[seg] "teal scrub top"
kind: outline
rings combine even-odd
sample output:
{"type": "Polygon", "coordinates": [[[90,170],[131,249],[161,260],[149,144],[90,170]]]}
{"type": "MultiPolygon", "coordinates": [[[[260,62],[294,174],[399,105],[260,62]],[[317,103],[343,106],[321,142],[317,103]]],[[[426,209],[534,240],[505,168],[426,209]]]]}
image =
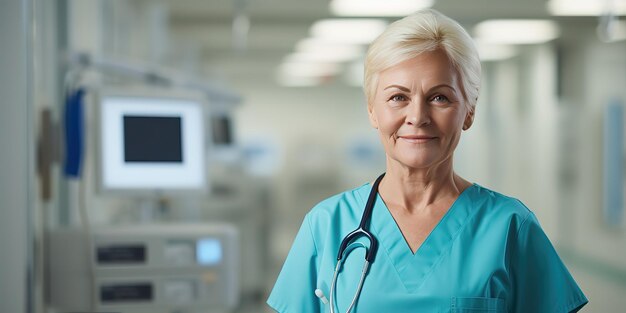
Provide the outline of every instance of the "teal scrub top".
{"type": "MultiPolygon", "coordinates": [[[[368,312],[521,312],[575,312],[585,305],[588,301],[568,271],[540,226],[534,214],[518,200],[474,184],[463,191],[417,251],[413,254],[389,211],[379,195],[376,200],[369,229],[380,243],[353,312],[363,313],[368,312]]],[[[322,302],[313,292],[319,288],[328,299],[339,246],[343,238],[358,226],[371,188],[370,183],[329,198],[316,205],[305,217],[303,222],[267,302],[277,312],[290,313],[329,312],[329,305],[322,302]]],[[[344,313],[349,306],[358,284],[363,266],[365,249],[359,247],[346,256],[343,268],[338,277],[336,292],[336,312],[344,313]]]]}

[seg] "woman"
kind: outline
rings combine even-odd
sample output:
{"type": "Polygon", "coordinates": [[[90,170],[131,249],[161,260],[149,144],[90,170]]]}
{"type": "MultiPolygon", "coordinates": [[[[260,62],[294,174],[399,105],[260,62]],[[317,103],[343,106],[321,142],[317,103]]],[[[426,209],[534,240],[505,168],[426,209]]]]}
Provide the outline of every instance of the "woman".
{"type": "Polygon", "coordinates": [[[480,62],[471,38],[459,24],[434,10],[420,11],[394,23],[373,42],[366,56],[364,89],[366,94],[370,122],[378,131],[386,153],[386,174],[372,184],[367,184],[322,201],[307,214],[268,301],[271,307],[282,313],[328,312],[576,312],[588,302],[563,264],[531,211],[519,201],[471,183],[456,174],[453,169],[453,154],[463,131],[471,127],[480,84],[480,62]],[[337,261],[342,239],[359,226],[370,194],[372,198],[371,216],[365,218],[365,228],[372,233],[373,239],[362,236],[348,243],[347,251],[340,254],[342,261],[337,261]],[[368,268],[363,263],[370,250],[375,257],[368,268]]]}

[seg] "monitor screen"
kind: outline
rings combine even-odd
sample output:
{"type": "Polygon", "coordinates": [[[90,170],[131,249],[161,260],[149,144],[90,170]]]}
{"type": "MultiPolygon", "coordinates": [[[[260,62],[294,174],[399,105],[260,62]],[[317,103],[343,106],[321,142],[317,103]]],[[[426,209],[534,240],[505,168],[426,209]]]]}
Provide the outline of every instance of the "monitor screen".
{"type": "Polygon", "coordinates": [[[190,98],[181,98],[115,94],[102,96],[100,101],[101,163],[102,184],[104,189],[141,190],[179,190],[204,189],[206,185],[205,176],[203,105],[201,101],[190,98]]]}
{"type": "Polygon", "coordinates": [[[197,241],[196,250],[196,254],[197,264],[209,266],[214,265],[221,263],[223,255],[222,246],[220,240],[216,238],[202,238],[197,241]]]}
{"type": "Polygon", "coordinates": [[[182,153],[181,116],[142,116],[126,115],[123,117],[124,137],[124,158],[125,162],[165,162],[182,163],[183,159],[182,153]]]}

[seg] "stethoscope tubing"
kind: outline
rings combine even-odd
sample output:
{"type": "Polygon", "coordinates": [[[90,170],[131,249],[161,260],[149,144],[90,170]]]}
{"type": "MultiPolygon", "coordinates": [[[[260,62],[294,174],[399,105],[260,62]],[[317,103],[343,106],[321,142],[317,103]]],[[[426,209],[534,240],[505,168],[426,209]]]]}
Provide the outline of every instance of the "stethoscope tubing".
{"type": "Polygon", "coordinates": [[[344,257],[347,253],[353,249],[348,248],[350,243],[362,236],[367,238],[370,243],[369,250],[362,244],[360,245],[366,249],[365,261],[357,289],[352,299],[351,303],[346,312],[347,313],[351,312],[357,301],[360,294],[370,265],[374,258],[377,248],[377,241],[374,235],[367,230],[367,222],[370,221],[374,205],[378,191],[378,187],[385,174],[384,172],[376,180],[371,190],[358,228],[348,234],[342,241],[338,251],[337,262],[333,275],[330,292],[330,313],[335,313],[336,299],[336,285],[339,273],[340,272],[344,257]]]}

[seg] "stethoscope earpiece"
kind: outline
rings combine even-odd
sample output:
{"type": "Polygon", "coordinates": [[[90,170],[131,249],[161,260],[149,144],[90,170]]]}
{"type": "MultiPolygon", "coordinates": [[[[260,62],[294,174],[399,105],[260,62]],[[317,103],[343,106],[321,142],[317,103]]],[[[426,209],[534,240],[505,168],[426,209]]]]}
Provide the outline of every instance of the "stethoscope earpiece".
{"type": "Polygon", "coordinates": [[[328,300],[323,293],[321,289],[317,288],[319,289],[315,289],[315,294],[324,304],[328,304],[329,302],[328,300]]]}

